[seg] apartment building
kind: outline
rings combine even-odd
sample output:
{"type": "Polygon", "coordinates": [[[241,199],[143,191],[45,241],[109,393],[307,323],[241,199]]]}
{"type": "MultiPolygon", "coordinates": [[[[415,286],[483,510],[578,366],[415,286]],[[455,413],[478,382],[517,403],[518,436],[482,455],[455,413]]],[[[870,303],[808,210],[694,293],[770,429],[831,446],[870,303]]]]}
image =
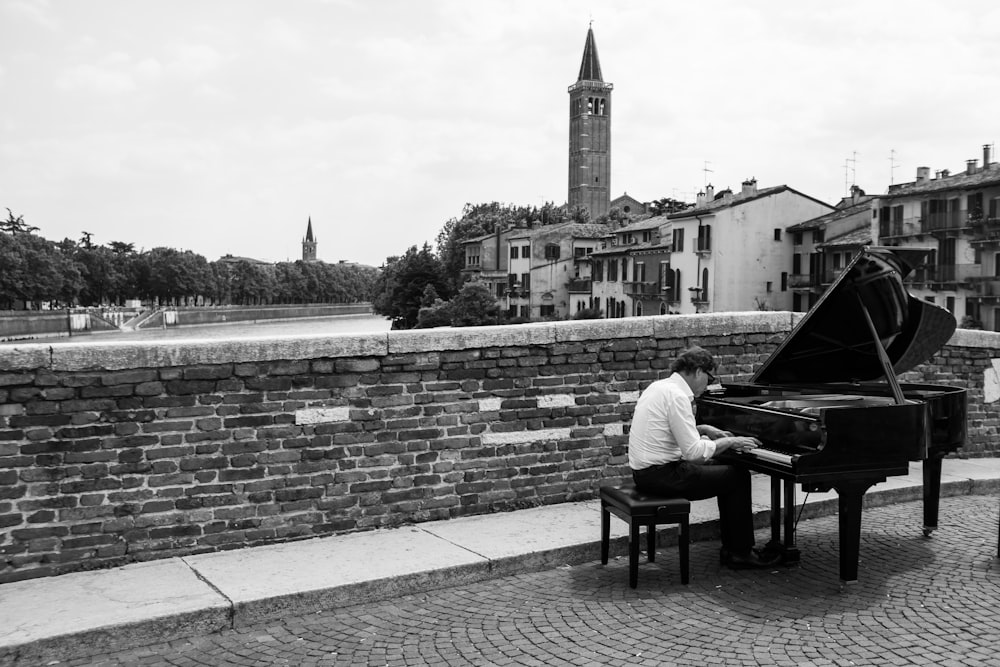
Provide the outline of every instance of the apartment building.
{"type": "Polygon", "coordinates": [[[872,203],[874,196],[865,194],[857,185],[851,187],[851,194],[841,200],[833,211],[785,228],[792,241],[792,258],[791,273],[788,277],[788,287],[792,294],[791,310],[798,312],[808,311],[861,248],[872,243],[872,203]]]}
{"type": "Polygon", "coordinates": [[[669,229],[669,222],[665,215],[638,221],[612,231],[603,248],[592,253],[590,257],[592,280],[590,297],[594,306],[603,312],[605,318],[609,318],[667,313],[665,286],[664,282],[669,264],[670,246],[664,239],[665,230],[669,229]]]}
{"type": "Polygon", "coordinates": [[[498,300],[504,299],[508,291],[509,263],[509,239],[514,229],[497,229],[494,233],[467,240],[463,243],[465,259],[465,265],[462,271],[463,278],[467,280],[479,280],[488,287],[498,300]]]}
{"type": "Polygon", "coordinates": [[[666,304],[671,312],[686,313],[761,310],[789,310],[793,303],[788,281],[792,247],[786,228],[831,212],[834,207],[784,185],[759,189],[755,178],[743,182],[739,194],[726,189],[716,194],[711,185],[698,195],[695,207],[667,216],[670,223],[670,299],[666,304]]]}
{"type": "Polygon", "coordinates": [[[467,278],[480,280],[487,284],[508,317],[536,320],[552,318],[563,319],[590,305],[590,264],[587,257],[600,247],[610,231],[607,225],[566,222],[554,225],[512,227],[464,242],[466,263],[463,273],[467,278]]]}
{"type": "Polygon", "coordinates": [[[982,167],[977,159],[967,160],[964,171],[953,174],[948,169],[937,171],[932,178],[928,167],[918,167],[915,181],[890,186],[885,194],[872,201],[876,213],[873,233],[881,245],[928,249],[928,262],[907,278],[907,287],[914,296],[945,307],[954,314],[960,326],[1000,331],[1000,192],[1000,165],[991,160],[992,144],[982,146],[982,167]]]}

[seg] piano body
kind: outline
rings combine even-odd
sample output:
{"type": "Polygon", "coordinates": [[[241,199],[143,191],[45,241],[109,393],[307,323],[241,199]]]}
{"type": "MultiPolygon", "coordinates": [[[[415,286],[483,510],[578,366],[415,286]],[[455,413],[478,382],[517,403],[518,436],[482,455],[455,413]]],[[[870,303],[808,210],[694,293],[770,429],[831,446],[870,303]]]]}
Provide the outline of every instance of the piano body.
{"type": "Polygon", "coordinates": [[[717,459],[771,475],[772,540],[768,547],[782,550],[786,563],[799,560],[794,535],[795,483],[807,491],[837,490],[839,506],[840,578],[845,582],[857,581],[863,494],[889,476],[908,474],[908,461],[923,460],[924,532],[927,536],[937,525],[942,458],[963,445],[966,431],[966,389],[952,386],[899,383],[896,376],[931,358],[950,338],[957,324],[951,312],[907,294],[902,280],[926,254],[925,250],[868,247],[860,252],[746,385],[736,383],[710,389],[697,400],[697,420],[738,434],[758,437],[764,446],[746,453],[724,452],[717,459]],[[781,537],[782,482],[784,486],[784,541],[781,537]]]}

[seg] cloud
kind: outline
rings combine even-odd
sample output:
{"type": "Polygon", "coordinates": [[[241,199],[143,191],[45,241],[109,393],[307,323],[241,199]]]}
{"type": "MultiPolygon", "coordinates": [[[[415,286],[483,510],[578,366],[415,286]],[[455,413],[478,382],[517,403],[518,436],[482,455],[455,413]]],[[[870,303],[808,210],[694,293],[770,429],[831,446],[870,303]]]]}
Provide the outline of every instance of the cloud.
{"type": "Polygon", "coordinates": [[[199,78],[218,69],[230,59],[214,48],[205,44],[185,43],[180,43],[172,46],[165,67],[171,74],[185,78],[199,78]]]}
{"type": "Polygon", "coordinates": [[[58,25],[54,18],[49,14],[49,2],[46,0],[10,0],[3,5],[2,10],[6,12],[27,20],[34,24],[47,30],[54,31],[58,30],[58,25]]]}
{"type": "Polygon", "coordinates": [[[65,91],[77,91],[92,92],[104,94],[118,94],[130,92],[136,89],[135,83],[129,73],[103,66],[87,64],[81,64],[71,67],[56,78],[55,85],[57,89],[65,91]]]}

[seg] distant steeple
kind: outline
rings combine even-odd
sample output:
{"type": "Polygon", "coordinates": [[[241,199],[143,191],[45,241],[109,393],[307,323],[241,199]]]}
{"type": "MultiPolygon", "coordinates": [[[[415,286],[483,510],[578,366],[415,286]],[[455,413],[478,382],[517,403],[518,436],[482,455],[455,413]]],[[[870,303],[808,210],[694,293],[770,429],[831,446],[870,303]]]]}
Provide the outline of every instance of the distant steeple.
{"type": "Polygon", "coordinates": [[[578,81],[594,81],[603,82],[599,59],[592,27],[589,27],[578,77],[578,81]]]}
{"type": "Polygon", "coordinates": [[[311,222],[311,216],[308,217],[307,230],[306,235],[302,242],[302,261],[307,262],[312,262],[317,260],[317,243],[314,237],[311,222]]]}

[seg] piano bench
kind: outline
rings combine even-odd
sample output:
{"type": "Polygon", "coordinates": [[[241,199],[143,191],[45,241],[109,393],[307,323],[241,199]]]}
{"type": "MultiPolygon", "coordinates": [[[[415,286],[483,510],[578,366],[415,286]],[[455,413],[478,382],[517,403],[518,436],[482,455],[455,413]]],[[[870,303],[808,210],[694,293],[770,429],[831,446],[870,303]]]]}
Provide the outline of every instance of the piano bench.
{"type": "Polygon", "coordinates": [[[637,491],[633,485],[627,484],[620,487],[604,486],[600,488],[601,512],[601,563],[607,565],[609,554],[610,532],[610,514],[614,514],[629,524],[629,584],[631,588],[637,588],[639,551],[639,528],[644,525],[647,530],[647,560],[652,563],[655,559],[656,526],[664,524],[679,524],[678,544],[682,585],[689,582],[689,527],[690,501],[686,499],[654,496],[637,491]]]}

